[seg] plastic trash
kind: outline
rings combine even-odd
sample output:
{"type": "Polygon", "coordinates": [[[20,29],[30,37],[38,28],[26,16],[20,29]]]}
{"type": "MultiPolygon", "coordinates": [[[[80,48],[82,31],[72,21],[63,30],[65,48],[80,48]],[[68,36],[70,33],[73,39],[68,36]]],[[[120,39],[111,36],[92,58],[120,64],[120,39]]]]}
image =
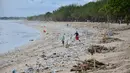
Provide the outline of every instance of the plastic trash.
{"type": "Polygon", "coordinates": [[[16,73],[16,72],[15,68],[12,72],[12,73],[16,73]]]}
{"type": "Polygon", "coordinates": [[[112,31],[108,31],[107,35],[108,33],[108,36],[112,36],[113,34],[113,32],[112,31]]]}
{"type": "Polygon", "coordinates": [[[44,33],[46,33],[46,30],[43,30],[44,33]]]}
{"type": "Polygon", "coordinates": [[[52,73],[56,73],[56,70],[53,70],[52,73]]]}
{"type": "Polygon", "coordinates": [[[26,71],[26,73],[33,73],[34,71],[34,69],[32,68],[28,68],[26,71]]]}

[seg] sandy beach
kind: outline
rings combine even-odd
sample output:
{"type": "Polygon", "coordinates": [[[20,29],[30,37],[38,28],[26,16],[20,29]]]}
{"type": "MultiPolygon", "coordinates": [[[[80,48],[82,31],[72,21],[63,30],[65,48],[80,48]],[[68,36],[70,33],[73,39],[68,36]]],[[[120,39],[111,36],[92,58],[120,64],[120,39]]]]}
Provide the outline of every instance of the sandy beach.
{"type": "Polygon", "coordinates": [[[41,22],[33,23],[36,21],[24,21],[23,23],[28,26],[36,29],[40,31],[41,33],[40,32],[41,37],[37,40],[33,40],[29,43],[20,47],[18,47],[15,51],[7,53],[0,55],[0,73],[11,73],[14,69],[19,73],[24,73],[26,72],[28,68],[32,68],[35,70],[39,69],[39,73],[54,73],[51,71],[56,71],[56,73],[76,73],[70,71],[72,67],[81,61],[87,60],[93,58],[108,65],[113,65],[115,66],[109,66],[105,69],[97,69],[93,71],[90,70],[86,73],[130,73],[130,54],[129,56],[130,50],[130,27],[125,24],[112,24],[108,25],[107,23],[100,23],[80,22],[41,22]],[[110,50],[104,53],[95,53],[92,57],[88,51],[88,48],[93,45],[97,45],[102,46],[109,48],[113,48],[114,46],[114,50],[110,50]],[[106,39],[104,43],[103,37],[107,33],[111,31],[110,37],[112,38],[116,38],[120,39],[120,41],[116,40],[108,40],[106,39]],[[65,44],[67,40],[68,41],[69,47],[66,48],[66,47],[62,45],[60,37],[65,33],[65,44]],[[75,38],[74,34],[77,30],[78,31],[80,36],[80,42],[73,39],[75,38]],[[67,27],[66,24],[70,24],[67,27]],[[43,30],[47,30],[44,33],[43,30]],[[72,34],[72,39],[70,39],[70,38],[72,34]]]}

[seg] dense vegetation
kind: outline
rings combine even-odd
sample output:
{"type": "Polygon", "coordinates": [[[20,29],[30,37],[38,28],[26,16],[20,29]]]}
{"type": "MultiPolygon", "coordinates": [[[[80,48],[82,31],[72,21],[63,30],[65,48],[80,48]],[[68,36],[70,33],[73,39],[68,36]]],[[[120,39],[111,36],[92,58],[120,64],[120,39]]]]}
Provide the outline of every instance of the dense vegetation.
{"type": "Polygon", "coordinates": [[[112,22],[116,22],[121,21],[129,23],[130,17],[130,0],[99,0],[96,2],[90,2],[84,5],[78,6],[80,5],[71,4],[73,5],[63,6],[56,10],[51,13],[52,12],[48,12],[42,15],[28,17],[29,20],[42,20],[51,21],[49,20],[58,21],[85,21],[100,22],[108,22],[106,21],[112,22]]]}

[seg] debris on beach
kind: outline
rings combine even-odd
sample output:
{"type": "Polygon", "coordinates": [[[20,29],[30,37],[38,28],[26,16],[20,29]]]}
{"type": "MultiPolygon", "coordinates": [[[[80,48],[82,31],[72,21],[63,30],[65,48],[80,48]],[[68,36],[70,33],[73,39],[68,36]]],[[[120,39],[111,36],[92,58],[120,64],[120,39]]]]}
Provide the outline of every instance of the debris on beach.
{"type": "Polygon", "coordinates": [[[46,30],[43,30],[44,33],[46,33],[46,30]]]}
{"type": "Polygon", "coordinates": [[[118,31],[122,31],[129,30],[130,28],[130,26],[121,26],[123,27],[114,28],[111,30],[118,31]]]}
{"type": "Polygon", "coordinates": [[[32,39],[28,40],[31,41],[35,41],[32,39]]]}
{"type": "Polygon", "coordinates": [[[42,52],[42,55],[39,57],[44,58],[46,57],[45,52],[42,52]]]}
{"type": "Polygon", "coordinates": [[[114,32],[110,34],[112,35],[110,36],[118,35],[119,33],[114,32]]]}
{"type": "MultiPolygon", "coordinates": [[[[78,72],[90,70],[94,70],[94,59],[89,59],[91,60],[86,60],[81,63],[77,64],[79,65],[74,65],[72,69],[69,71],[78,71],[78,72]]],[[[95,61],[95,68],[98,69],[106,69],[107,64],[105,64],[96,60],[95,61]]]]}
{"type": "Polygon", "coordinates": [[[112,51],[114,51],[115,47],[112,47],[108,48],[103,46],[97,45],[92,45],[88,48],[88,52],[92,55],[96,52],[97,53],[106,53],[112,51]]]}
{"type": "Polygon", "coordinates": [[[83,73],[88,71],[93,71],[93,70],[108,70],[108,69],[113,69],[116,68],[116,65],[115,64],[106,64],[102,62],[100,62],[94,59],[89,59],[89,60],[82,61],[81,63],[79,63],[77,65],[74,65],[70,71],[73,72],[75,71],[76,73],[83,73]],[[94,65],[94,62],[95,62],[95,65],[94,65]],[[95,66],[95,67],[94,67],[95,66]]]}
{"type": "Polygon", "coordinates": [[[30,73],[34,72],[34,69],[30,67],[30,68],[27,69],[27,72],[30,73]]]}
{"type": "Polygon", "coordinates": [[[105,33],[100,35],[107,36],[112,36],[120,34],[119,33],[112,31],[108,31],[105,33]]]}
{"type": "Polygon", "coordinates": [[[118,38],[108,37],[103,37],[101,41],[99,42],[102,43],[109,43],[117,41],[124,41],[118,38]]]}
{"type": "Polygon", "coordinates": [[[70,47],[70,44],[67,43],[65,47],[68,48],[70,47]]]}
{"type": "Polygon", "coordinates": [[[16,72],[15,68],[12,72],[12,73],[16,73],[16,72]]]}

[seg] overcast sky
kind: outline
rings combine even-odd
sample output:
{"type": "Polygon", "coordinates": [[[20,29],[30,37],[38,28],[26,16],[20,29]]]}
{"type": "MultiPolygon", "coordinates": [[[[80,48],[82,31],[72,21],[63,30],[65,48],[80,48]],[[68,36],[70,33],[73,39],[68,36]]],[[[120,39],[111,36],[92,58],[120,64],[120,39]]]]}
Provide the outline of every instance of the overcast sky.
{"type": "Polygon", "coordinates": [[[13,16],[25,16],[23,17],[35,15],[42,14],[49,11],[52,11],[60,7],[61,6],[72,4],[84,4],[93,0],[0,0],[0,17],[3,16],[10,16],[8,17],[13,16]]]}

